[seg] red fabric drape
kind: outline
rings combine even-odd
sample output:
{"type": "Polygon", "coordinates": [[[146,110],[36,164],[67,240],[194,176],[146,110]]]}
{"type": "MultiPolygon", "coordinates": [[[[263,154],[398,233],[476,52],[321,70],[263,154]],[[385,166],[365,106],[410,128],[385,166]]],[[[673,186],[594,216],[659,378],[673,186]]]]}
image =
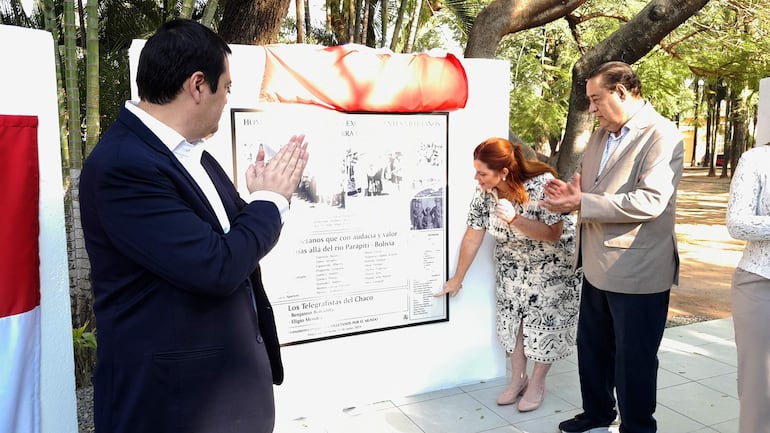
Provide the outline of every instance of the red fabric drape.
{"type": "Polygon", "coordinates": [[[0,318],[29,311],[40,304],[39,245],[39,180],[37,134],[38,118],[34,116],[18,116],[0,115],[0,209],[3,215],[0,227],[0,318]]]}
{"type": "Polygon", "coordinates": [[[450,110],[464,108],[468,97],[468,83],[466,73],[459,59],[451,54],[439,57],[424,53],[412,54],[396,54],[353,44],[329,47],[302,44],[266,45],[266,62],[260,97],[263,101],[314,104],[340,111],[353,112],[424,112],[450,110]]]}

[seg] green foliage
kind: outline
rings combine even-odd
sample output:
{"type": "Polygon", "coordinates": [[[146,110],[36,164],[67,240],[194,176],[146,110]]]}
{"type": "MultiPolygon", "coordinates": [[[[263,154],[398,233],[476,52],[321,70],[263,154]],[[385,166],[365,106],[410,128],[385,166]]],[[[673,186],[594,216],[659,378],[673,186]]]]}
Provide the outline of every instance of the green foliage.
{"type": "Polygon", "coordinates": [[[72,332],[75,370],[76,387],[90,386],[91,382],[91,378],[95,363],[97,342],[96,337],[96,329],[89,330],[89,321],[79,327],[73,328],[72,332]]]}
{"type": "Polygon", "coordinates": [[[741,0],[732,0],[728,2],[709,2],[700,13],[682,26],[676,34],[693,35],[684,39],[674,47],[693,72],[709,81],[719,78],[731,81],[742,81],[747,78],[751,89],[756,90],[760,78],[770,75],[770,12],[764,2],[741,0]]]}
{"type": "MultiPolygon", "coordinates": [[[[99,95],[100,117],[101,125],[109,127],[114,122],[121,107],[126,100],[130,99],[130,88],[128,54],[128,49],[122,49],[109,52],[100,53],[100,87],[102,90],[99,95]]],[[[102,131],[106,131],[105,127],[102,131]]]]}
{"type": "Polygon", "coordinates": [[[73,344],[75,349],[79,350],[96,349],[97,344],[96,337],[96,330],[88,330],[89,326],[89,322],[85,322],[82,326],[73,329],[72,333],[73,339],[73,344]]]}
{"type": "Polygon", "coordinates": [[[20,1],[18,0],[7,0],[0,3],[0,24],[27,27],[33,27],[33,22],[25,12],[20,1]]]}
{"type": "Polygon", "coordinates": [[[651,102],[658,112],[670,119],[676,119],[680,114],[693,109],[694,105],[694,96],[692,88],[684,85],[688,80],[692,81],[692,76],[686,64],[672,61],[668,54],[656,49],[640,60],[634,67],[641,80],[643,96],[651,102]]]}
{"type": "Polygon", "coordinates": [[[453,16],[455,21],[454,27],[458,29],[463,37],[456,39],[464,45],[467,40],[468,35],[472,27],[476,17],[490,2],[489,0],[444,0],[443,3],[453,16]]]}
{"type": "Polygon", "coordinates": [[[439,49],[452,52],[458,55],[462,55],[463,48],[457,41],[463,36],[461,30],[447,11],[443,9],[438,11],[428,18],[421,29],[415,42],[413,52],[425,52],[434,49],[439,49]]]}
{"type": "MultiPolygon", "coordinates": [[[[326,46],[331,46],[338,45],[339,43],[334,34],[322,28],[316,27],[311,24],[311,28],[309,33],[305,35],[305,43],[326,46]]],[[[297,37],[296,17],[289,16],[285,19],[280,27],[278,37],[278,42],[286,44],[296,43],[297,37]]]]}
{"type": "Polygon", "coordinates": [[[510,114],[510,128],[526,143],[538,145],[560,138],[566,120],[571,83],[571,68],[578,56],[576,46],[572,40],[565,22],[553,22],[543,27],[521,32],[505,37],[498,48],[498,57],[509,58],[511,67],[510,114]]]}
{"type": "Polygon", "coordinates": [[[574,15],[585,19],[578,27],[583,46],[587,48],[593,47],[604,40],[610,35],[628,22],[631,18],[648,4],[650,0],[627,0],[620,2],[612,0],[589,0],[576,10],[574,15]]]}
{"type": "MultiPolygon", "coordinates": [[[[731,83],[746,83],[750,93],[749,104],[755,107],[759,78],[770,76],[770,10],[761,2],[749,0],[710,1],[700,12],[676,29],[648,54],[634,65],[643,82],[643,93],[663,115],[675,120],[692,114],[695,103],[693,82],[700,78],[709,83],[719,80],[731,83]]],[[[510,128],[529,144],[544,143],[560,136],[566,123],[572,67],[584,51],[605,40],[648,4],[649,0],[629,0],[622,2],[591,0],[571,14],[577,25],[574,34],[563,19],[541,27],[505,36],[499,44],[496,57],[511,63],[510,111],[510,128]]],[[[469,29],[475,15],[484,5],[478,0],[445,0],[447,9],[455,13],[456,29],[469,29]]],[[[455,32],[456,39],[465,42],[467,33],[455,32]]]]}

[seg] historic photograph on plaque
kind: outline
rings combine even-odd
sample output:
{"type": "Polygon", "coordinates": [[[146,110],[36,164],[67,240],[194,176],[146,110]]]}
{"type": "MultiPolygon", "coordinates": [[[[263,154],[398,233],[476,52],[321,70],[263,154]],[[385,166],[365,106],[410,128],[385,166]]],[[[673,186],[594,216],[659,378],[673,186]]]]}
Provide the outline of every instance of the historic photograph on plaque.
{"type": "Polygon", "coordinates": [[[299,110],[267,107],[259,109],[231,109],[233,156],[233,179],[243,195],[243,174],[262,146],[268,161],[295,131],[305,134],[309,144],[310,160],[296,192],[279,241],[272,251],[261,261],[264,283],[273,307],[281,343],[288,345],[449,320],[447,296],[434,297],[443,287],[448,271],[447,235],[448,113],[390,114],[348,113],[308,108],[299,110]]]}

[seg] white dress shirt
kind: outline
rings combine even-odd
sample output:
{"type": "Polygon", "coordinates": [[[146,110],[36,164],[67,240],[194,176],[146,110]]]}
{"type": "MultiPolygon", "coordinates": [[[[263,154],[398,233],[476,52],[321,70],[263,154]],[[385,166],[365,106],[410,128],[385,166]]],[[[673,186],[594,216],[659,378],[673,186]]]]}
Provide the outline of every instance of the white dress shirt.
{"type": "MultiPolygon", "coordinates": [[[[228,233],[230,229],[230,222],[221,199],[210,177],[201,164],[201,156],[204,150],[204,140],[199,140],[194,143],[190,143],[179,133],[140,108],[134,101],[126,101],[125,107],[136,116],[168,147],[199,186],[215,212],[224,233],[228,233]]],[[[266,200],[274,203],[279,211],[283,222],[289,210],[289,203],[287,199],[278,193],[270,191],[257,191],[249,195],[249,202],[256,200],[266,200]]]]}

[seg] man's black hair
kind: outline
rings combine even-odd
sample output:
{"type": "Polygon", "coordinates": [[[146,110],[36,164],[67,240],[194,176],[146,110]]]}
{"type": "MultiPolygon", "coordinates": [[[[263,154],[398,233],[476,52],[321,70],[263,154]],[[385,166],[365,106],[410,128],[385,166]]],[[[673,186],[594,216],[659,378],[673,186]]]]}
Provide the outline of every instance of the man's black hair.
{"type": "Polygon", "coordinates": [[[175,19],[164,24],[147,41],[141,52],[138,65],[136,80],[140,99],[157,104],[165,104],[173,100],[180,91],[185,80],[197,71],[202,72],[212,92],[216,93],[220,76],[224,73],[226,56],[232,53],[227,44],[219,35],[198,22],[186,19],[175,19]]]}

